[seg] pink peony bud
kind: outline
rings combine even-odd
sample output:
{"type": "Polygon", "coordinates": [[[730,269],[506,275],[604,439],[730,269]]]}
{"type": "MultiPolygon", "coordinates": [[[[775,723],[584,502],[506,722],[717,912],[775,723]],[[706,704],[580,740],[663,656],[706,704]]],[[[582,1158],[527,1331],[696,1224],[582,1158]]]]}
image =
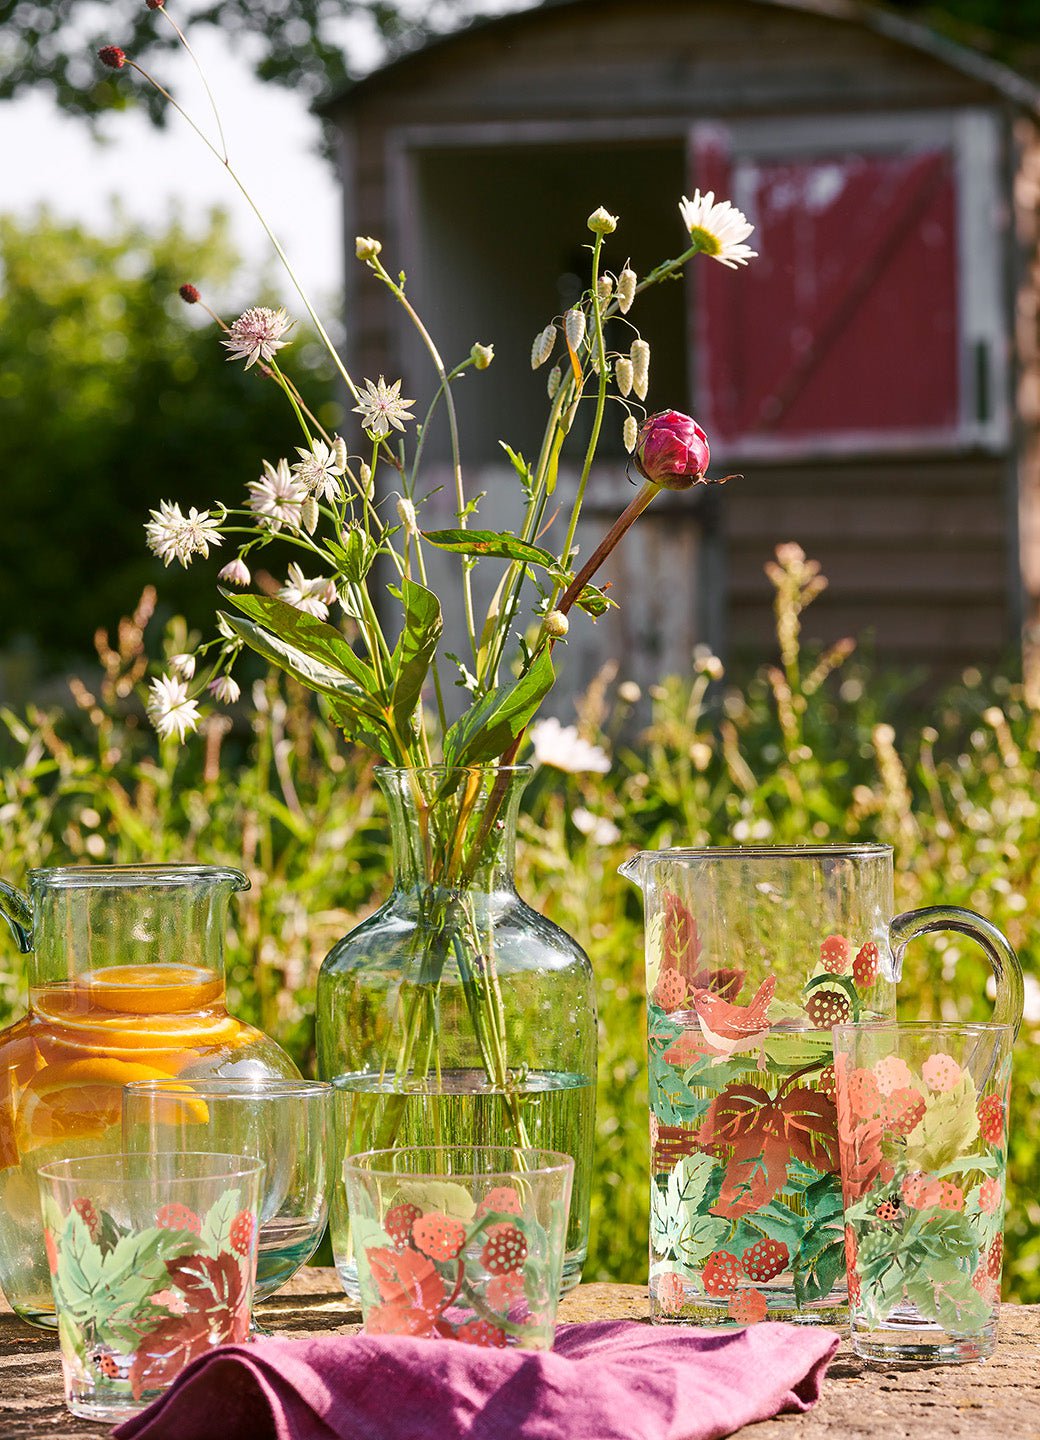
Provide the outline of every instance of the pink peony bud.
{"type": "Polygon", "coordinates": [[[641,474],[653,483],[668,489],[683,490],[702,480],[710,461],[710,452],[705,431],[691,418],[672,409],[649,416],[639,430],[634,456],[636,465],[641,474]]]}

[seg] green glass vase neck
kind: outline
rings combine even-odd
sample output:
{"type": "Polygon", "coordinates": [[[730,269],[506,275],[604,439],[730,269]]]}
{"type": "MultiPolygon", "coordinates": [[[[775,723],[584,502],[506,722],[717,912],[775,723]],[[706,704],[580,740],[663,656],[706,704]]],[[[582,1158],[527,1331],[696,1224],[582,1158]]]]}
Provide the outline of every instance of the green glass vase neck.
{"type": "Polygon", "coordinates": [[[532,772],[530,766],[441,768],[410,769],[382,768],[375,773],[387,800],[390,822],[396,890],[435,888],[451,891],[496,891],[513,888],[517,813],[523,790],[532,772]]]}

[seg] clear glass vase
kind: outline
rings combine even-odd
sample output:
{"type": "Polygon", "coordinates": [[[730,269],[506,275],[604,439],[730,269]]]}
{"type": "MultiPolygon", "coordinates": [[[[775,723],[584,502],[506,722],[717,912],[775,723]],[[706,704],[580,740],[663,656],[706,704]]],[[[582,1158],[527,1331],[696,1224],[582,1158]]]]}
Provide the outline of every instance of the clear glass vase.
{"type": "MultiPolygon", "coordinates": [[[[385,768],[377,772],[390,814],[395,884],[387,902],[331,949],[318,980],[317,1035],[320,1072],[348,1093],[343,1112],[348,1154],[400,1145],[537,1147],[565,1152],[575,1159],[575,1178],[563,1280],[565,1291],[578,1283],[587,1248],[594,1123],[597,1033],[593,977],[588,958],[575,941],[518,897],[514,883],[516,816],[530,767],[434,768],[415,770],[385,768]]],[[[330,1219],[337,1268],[348,1295],[359,1295],[343,1185],[335,1186],[330,1219]]]]}
{"type": "Polygon", "coordinates": [[[187,865],[61,867],[32,870],[27,897],[0,881],[0,911],[29,960],[29,1008],[26,1016],[0,1033],[0,1284],[15,1312],[33,1323],[54,1327],[56,1318],[40,1218],[37,1172],[42,1165],[69,1157],[116,1152],[122,1148],[122,1089],[129,1081],[207,1075],[262,1078],[298,1076],[294,1062],[270,1037],[227,1014],[224,975],[224,936],[230,898],[250,883],[239,871],[222,867],[187,865]]]}

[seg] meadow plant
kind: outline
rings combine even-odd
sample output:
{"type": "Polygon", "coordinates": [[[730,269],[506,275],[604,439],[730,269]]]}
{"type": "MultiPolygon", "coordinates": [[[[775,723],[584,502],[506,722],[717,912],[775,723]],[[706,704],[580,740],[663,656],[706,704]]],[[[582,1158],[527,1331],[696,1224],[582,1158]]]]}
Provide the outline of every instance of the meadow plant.
{"type": "MultiPolygon", "coordinates": [[[[931,706],[928,724],[899,719],[906,682],[862,667],[849,641],[820,655],[802,644],[802,618],[824,579],[796,546],[786,546],[769,569],[776,597],[778,660],[737,686],[713,654],[698,652],[688,676],[665,679],[647,695],[611,666],[582,697],[576,725],[561,727],[567,748],[546,746],[520,821],[519,885],[538,896],[547,914],[581,938],[594,963],[601,1015],[597,1162],[588,1278],[643,1279],[646,1265],[648,1151],[642,921],[638,894],[615,870],[634,850],[669,845],[878,840],[895,846],[897,907],[950,902],[975,908],[997,923],[1020,949],[1026,971],[1027,1019],[1016,1054],[1005,1291],[1023,1302],[1040,1300],[1040,983],[1029,918],[1040,905],[1034,858],[1040,848],[1040,712],[1019,683],[970,671],[931,706]],[[561,770],[554,762],[608,755],[613,764],[561,770]]],[[[253,682],[232,717],[210,717],[201,747],[160,744],[143,717],[142,690],[150,660],[187,652],[194,640],[180,621],[168,628],[159,658],[147,628],[155,596],[148,592],[114,637],[98,635],[99,676],[72,684],[73,703],[66,713],[0,711],[0,874],[16,879],[32,864],[183,859],[242,866],[254,884],[238,901],[228,948],[233,1008],[283,1041],[305,1069],[313,1059],[314,978],[329,944],[380,902],[390,887],[388,835],[367,752],[347,747],[300,686],[274,672],[253,682]]],[[[901,994],[905,1011],[954,1018],[986,1018],[985,962],[955,936],[937,936],[932,956],[914,946],[901,994]]],[[[10,952],[0,982],[0,1011],[20,1009],[21,975],[10,952]]]]}

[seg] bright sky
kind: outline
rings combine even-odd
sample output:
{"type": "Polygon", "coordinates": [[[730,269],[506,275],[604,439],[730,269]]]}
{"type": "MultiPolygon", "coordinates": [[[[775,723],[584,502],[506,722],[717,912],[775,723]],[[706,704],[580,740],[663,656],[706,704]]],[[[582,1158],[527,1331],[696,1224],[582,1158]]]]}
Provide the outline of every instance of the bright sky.
{"type": "MultiPolygon", "coordinates": [[[[161,225],[166,213],[179,207],[186,222],[215,205],[230,211],[235,239],[252,272],[274,255],[259,225],[224,168],[179,116],[173,115],[165,131],[154,128],[144,117],[129,112],[106,117],[101,128],[105,144],[97,144],[84,121],[62,116],[46,93],[0,104],[0,210],[23,218],[44,203],[56,214],[104,231],[114,196],[133,218],[161,225]]],[[[316,153],[321,126],[291,92],[255,81],[246,65],[228,57],[226,42],[202,30],[192,37],[220,110],[231,159],[318,304],[341,290],[342,246],[339,188],[334,169],[316,153]]],[[[156,73],[209,134],[214,134],[212,113],[192,65],[182,57],[156,61],[156,73]]],[[[124,69],[119,81],[135,86],[143,84],[140,77],[124,69]]],[[[288,279],[283,286],[287,304],[292,304],[288,279]]]]}

